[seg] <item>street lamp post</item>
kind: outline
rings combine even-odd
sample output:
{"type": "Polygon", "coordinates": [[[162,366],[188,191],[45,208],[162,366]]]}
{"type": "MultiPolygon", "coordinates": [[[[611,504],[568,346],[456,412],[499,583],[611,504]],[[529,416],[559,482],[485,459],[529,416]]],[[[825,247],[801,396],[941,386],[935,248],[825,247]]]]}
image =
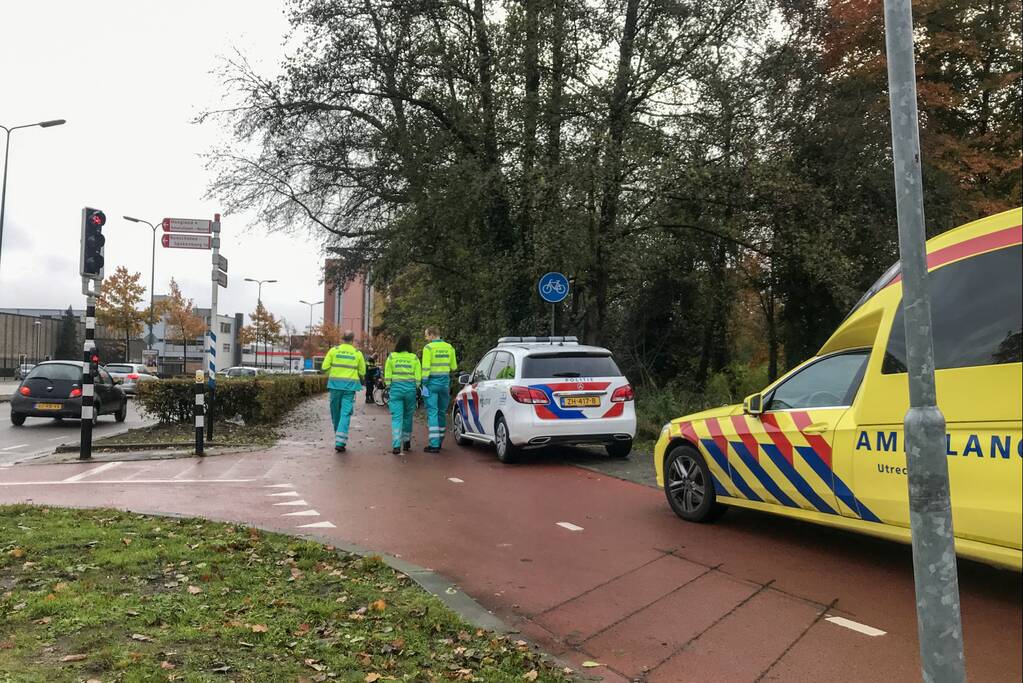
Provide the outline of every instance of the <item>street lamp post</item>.
{"type": "Polygon", "coordinates": [[[313,324],[313,308],[324,303],[322,300],[317,302],[308,302],[304,300],[299,300],[300,303],[310,306],[309,319],[309,325],[307,333],[311,336],[313,324]]]}
{"type": "Polygon", "coordinates": [[[38,341],[39,335],[39,330],[42,323],[40,320],[34,320],[34,338],[33,347],[34,363],[38,365],[40,356],[39,349],[38,341]]]}
{"type": "MultiPolygon", "coordinates": [[[[306,348],[312,348],[313,313],[313,310],[315,306],[323,304],[323,300],[316,302],[310,302],[303,300],[299,300],[299,302],[309,306],[309,324],[306,337],[307,339],[307,344],[306,348]]],[[[309,362],[312,362],[311,357],[309,362]]]]}
{"type": "MultiPolygon", "coordinates": [[[[258,288],[257,293],[257,308],[261,306],[261,289],[263,284],[277,283],[277,280],[271,279],[262,280],[250,278],[244,278],[244,281],[249,282],[257,283],[258,288]]],[[[268,367],[266,336],[264,334],[264,368],[268,367]]]]}
{"type": "Polygon", "coordinates": [[[151,278],[150,283],[150,304],[148,325],[149,329],[149,333],[147,337],[147,349],[152,349],[152,344],[154,324],[154,305],[155,283],[155,238],[157,230],[157,225],[141,219],[128,216],[123,216],[124,219],[136,223],[143,223],[149,226],[152,231],[151,278]]]}
{"type": "Polygon", "coordinates": [[[10,135],[14,130],[38,126],[44,128],[61,125],[67,122],[63,119],[56,119],[41,122],[10,127],[0,125],[0,129],[5,130],[5,149],[4,166],[2,184],[2,189],[0,189],[0,257],[2,257],[2,243],[5,211],[7,172],[8,167],[10,135]]]}

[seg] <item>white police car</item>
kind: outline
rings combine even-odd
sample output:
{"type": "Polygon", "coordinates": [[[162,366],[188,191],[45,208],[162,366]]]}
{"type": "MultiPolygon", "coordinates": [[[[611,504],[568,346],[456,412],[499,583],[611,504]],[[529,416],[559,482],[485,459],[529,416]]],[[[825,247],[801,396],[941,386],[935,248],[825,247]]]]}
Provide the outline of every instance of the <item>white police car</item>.
{"type": "Polygon", "coordinates": [[[493,443],[501,462],[513,462],[522,450],[558,444],[575,445],[603,445],[611,457],[625,458],[630,453],[636,429],[633,389],[616,364],[609,349],[580,345],[575,337],[502,337],[495,348],[486,353],[471,375],[462,375],[458,380],[462,386],[453,404],[452,423],[457,443],[464,445],[472,442],[493,443]]]}

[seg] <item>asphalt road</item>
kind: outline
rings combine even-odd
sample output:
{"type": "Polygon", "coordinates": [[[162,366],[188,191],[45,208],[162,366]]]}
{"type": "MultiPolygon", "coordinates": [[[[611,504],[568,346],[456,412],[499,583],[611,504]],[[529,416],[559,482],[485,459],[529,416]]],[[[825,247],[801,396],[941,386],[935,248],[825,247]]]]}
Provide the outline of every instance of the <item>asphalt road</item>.
{"type": "MultiPolygon", "coordinates": [[[[2,402],[0,406],[0,464],[20,462],[53,452],[55,447],[62,444],[79,444],[80,424],[78,420],[60,420],[40,418],[28,418],[24,426],[18,427],[12,425],[10,421],[10,402],[2,402]]],[[[124,423],[117,423],[112,415],[102,415],[94,431],[94,438],[109,436],[149,424],[151,420],[144,420],[137,411],[133,401],[129,399],[128,415],[124,423]]]]}
{"type": "MultiPolygon", "coordinates": [[[[438,457],[422,453],[425,429],[417,423],[412,454],[390,455],[388,414],[378,407],[357,406],[348,453],[334,454],[325,398],[304,403],[291,417],[286,438],[269,451],[215,457],[0,467],[0,502],[113,507],[204,516],[353,543],[435,570],[532,641],[578,669],[585,660],[602,664],[585,672],[604,683],[708,681],[873,681],[920,680],[911,555],[907,546],[748,511],[733,511],[714,524],[685,524],[670,514],[661,491],[606,474],[598,456],[575,453],[566,466],[564,453],[537,454],[518,466],[501,465],[489,448],[458,448],[449,442],[438,457]]],[[[967,668],[971,680],[1019,682],[1023,676],[1023,599],[1019,575],[963,560],[959,563],[967,668]]]]}

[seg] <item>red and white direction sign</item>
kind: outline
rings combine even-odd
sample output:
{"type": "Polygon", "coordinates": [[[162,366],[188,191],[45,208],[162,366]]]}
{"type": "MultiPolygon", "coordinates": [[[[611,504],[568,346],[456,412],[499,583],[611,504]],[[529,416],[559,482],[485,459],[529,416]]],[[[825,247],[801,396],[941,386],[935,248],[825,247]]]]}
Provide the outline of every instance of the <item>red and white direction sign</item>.
{"type": "Polygon", "coordinates": [[[162,224],[163,232],[200,233],[210,233],[212,229],[210,220],[196,219],[170,218],[164,218],[162,224]]]}
{"type": "Polygon", "coordinates": [[[172,234],[162,235],[162,247],[169,248],[196,249],[211,249],[211,236],[191,234],[172,234]]]}

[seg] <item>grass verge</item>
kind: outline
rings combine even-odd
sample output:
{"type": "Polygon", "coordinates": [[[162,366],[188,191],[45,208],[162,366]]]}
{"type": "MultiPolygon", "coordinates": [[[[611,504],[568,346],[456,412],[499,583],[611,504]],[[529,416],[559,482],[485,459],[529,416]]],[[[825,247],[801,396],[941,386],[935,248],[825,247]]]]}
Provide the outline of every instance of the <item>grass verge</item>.
{"type": "MultiPolygon", "coordinates": [[[[94,445],[97,449],[107,445],[134,444],[145,445],[171,443],[192,444],[195,438],[195,428],[193,424],[167,423],[133,429],[117,435],[97,440],[94,445]]],[[[227,443],[240,445],[273,446],[279,435],[274,427],[266,425],[244,425],[218,420],[215,431],[215,443],[227,443]]]]}
{"type": "Polygon", "coordinates": [[[540,661],[525,643],[469,627],[442,604],[376,558],[340,555],[330,546],[239,526],[192,519],[156,518],[110,510],[79,511],[25,506],[4,506],[0,516],[0,681],[22,683],[76,681],[359,681],[566,681],[565,675],[540,661]]]}

